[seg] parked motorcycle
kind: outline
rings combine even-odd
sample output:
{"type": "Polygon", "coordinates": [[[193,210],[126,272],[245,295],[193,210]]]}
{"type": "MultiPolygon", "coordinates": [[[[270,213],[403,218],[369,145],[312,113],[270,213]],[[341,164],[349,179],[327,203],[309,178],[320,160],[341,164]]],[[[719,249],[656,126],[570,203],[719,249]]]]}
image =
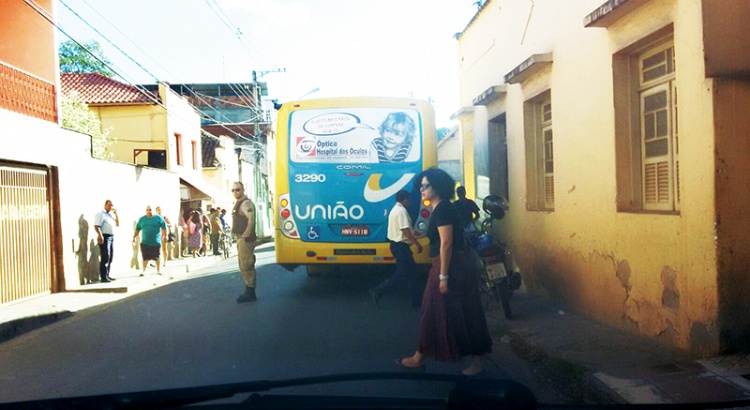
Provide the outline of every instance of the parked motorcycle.
{"type": "Polygon", "coordinates": [[[481,230],[473,229],[465,232],[465,237],[471,253],[475,268],[481,272],[480,279],[480,285],[482,292],[489,295],[495,301],[501,303],[506,319],[512,319],[512,310],[510,304],[510,300],[514,291],[520,288],[522,280],[520,270],[514,261],[509,247],[505,244],[494,239],[492,235],[492,221],[503,219],[507,205],[507,200],[499,196],[490,195],[483,199],[483,209],[487,216],[481,225],[481,230]]]}

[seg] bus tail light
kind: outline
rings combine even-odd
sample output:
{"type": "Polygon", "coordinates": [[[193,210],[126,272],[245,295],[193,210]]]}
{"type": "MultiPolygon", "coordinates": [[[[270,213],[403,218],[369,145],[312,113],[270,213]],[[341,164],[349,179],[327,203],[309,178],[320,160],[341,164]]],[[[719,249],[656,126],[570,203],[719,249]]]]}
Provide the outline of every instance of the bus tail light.
{"type": "Polygon", "coordinates": [[[280,196],[279,199],[279,215],[281,219],[279,223],[279,227],[283,235],[290,238],[298,239],[299,235],[297,231],[297,227],[291,212],[291,204],[288,193],[280,196]]]}

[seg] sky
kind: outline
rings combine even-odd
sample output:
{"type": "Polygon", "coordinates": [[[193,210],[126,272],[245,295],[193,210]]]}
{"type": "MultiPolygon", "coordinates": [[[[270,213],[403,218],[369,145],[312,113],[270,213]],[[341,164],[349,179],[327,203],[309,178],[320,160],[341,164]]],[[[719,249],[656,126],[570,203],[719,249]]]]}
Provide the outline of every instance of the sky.
{"type": "MultiPolygon", "coordinates": [[[[116,71],[128,82],[138,84],[160,81],[177,83],[251,82],[253,69],[258,73],[258,80],[268,82],[268,95],[264,100],[276,99],[281,102],[297,99],[345,96],[378,96],[413,97],[432,101],[435,107],[437,127],[452,127],[450,115],[458,110],[457,43],[454,35],[464,29],[478,8],[471,0],[170,0],[60,0],[57,4],[58,25],[78,42],[97,40],[116,71]]],[[[69,39],[61,32],[58,41],[69,39]]]]}

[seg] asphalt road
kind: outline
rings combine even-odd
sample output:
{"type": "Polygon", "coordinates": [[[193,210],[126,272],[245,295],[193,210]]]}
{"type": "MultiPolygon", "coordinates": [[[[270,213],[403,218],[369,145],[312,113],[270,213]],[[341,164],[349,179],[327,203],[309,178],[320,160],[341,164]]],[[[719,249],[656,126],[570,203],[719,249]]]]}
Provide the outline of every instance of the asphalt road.
{"type": "MultiPolygon", "coordinates": [[[[367,290],[388,276],[387,272],[368,269],[351,269],[310,279],[302,267],[291,273],[274,264],[273,246],[258,249],[258,302],[237,305],[235,298],[244,288],[234,257],[204,271],[196,278],[185,280],[84,312],[0,345],[0,402],[119,393],[263,380],[270,380],[347,373],[402,371],[392,363],[395,358],[413,354],[417,341],[418,309],[412,308],[404,291],[383,296],[380,308],[371,303],[367,290]]],[[[369,382],[342,383],[293,389],[294,393],[314,393],[427,397],[445,397],[452,384],[421,381],[369,382]]],[[[466,362],[447,364],[428,362],[427,373],[458,374],[466,362]]],[[[512,375],[487,360],[485,377],[508,378],[512,375]]]]}

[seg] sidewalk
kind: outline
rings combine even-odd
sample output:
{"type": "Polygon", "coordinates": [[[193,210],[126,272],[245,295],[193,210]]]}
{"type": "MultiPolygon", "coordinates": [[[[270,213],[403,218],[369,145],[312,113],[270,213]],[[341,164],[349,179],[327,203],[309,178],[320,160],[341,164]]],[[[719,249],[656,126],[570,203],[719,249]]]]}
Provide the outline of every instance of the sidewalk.
{"type": "MultiPolygon", "coordinates": [[[[6,304],[0,306],[0,343],[27,332],[71,316],[82,310],[122,299],[183,279],[194,277],[195,272],[223,261],[222,257],[209,255],[204,257],[186,257],[167,261],[166,265],[161,267],[161,275],[157,275],[155,267],[149,265],[144,276],[140,276],[143,271],[134,269],[111,273],[115,281],[107,283],[96,283],[85,285],[80,288],[58,293],[44,295],[6,304]]],[[[273,246],[273,236],[259,238],[257,247],[273,246]]],[[[236,249],[233,245],[230,251],[230,258],[236,255],[236,249]]]]}
{"type": "MultiPolygon", "coordinates": [[[[487,319],[495,343],[510,343],[516,352],[542,369],[544,377],[578,401],[618,404],[719,402],[750,399],[750,354],[740,354],[703,359],[692,357],[687,353],[643,337],[610,327],[565,310],[540,297],[516,292],[511,301],[514,317],[510,322],[504,318],[500,304],[492,303],[488,312],[487,319]]],[[[498,360],[490,355],[489,360],[498,360]]]]}
{"type": "MultiPolygon", "coordinates": [[[[134,269],[111,274],[115,281],[107,283],[97,283],[85,285],[80,288],[58,293],[44,295],[0,306],[0,343],[24,333],[74,315],[78,311],[126,298],[145,291],[193,276],[195,272],[223,261],[219,255],[193,258],[189,257],[167,261],[166,265],[161,267],[162,275],[157,275],[155,267],[149,265],[144,276],[139,276],[143,271],[134,269]]],[[[232,256],[237,254],[233,251],[232,256]]]]}

